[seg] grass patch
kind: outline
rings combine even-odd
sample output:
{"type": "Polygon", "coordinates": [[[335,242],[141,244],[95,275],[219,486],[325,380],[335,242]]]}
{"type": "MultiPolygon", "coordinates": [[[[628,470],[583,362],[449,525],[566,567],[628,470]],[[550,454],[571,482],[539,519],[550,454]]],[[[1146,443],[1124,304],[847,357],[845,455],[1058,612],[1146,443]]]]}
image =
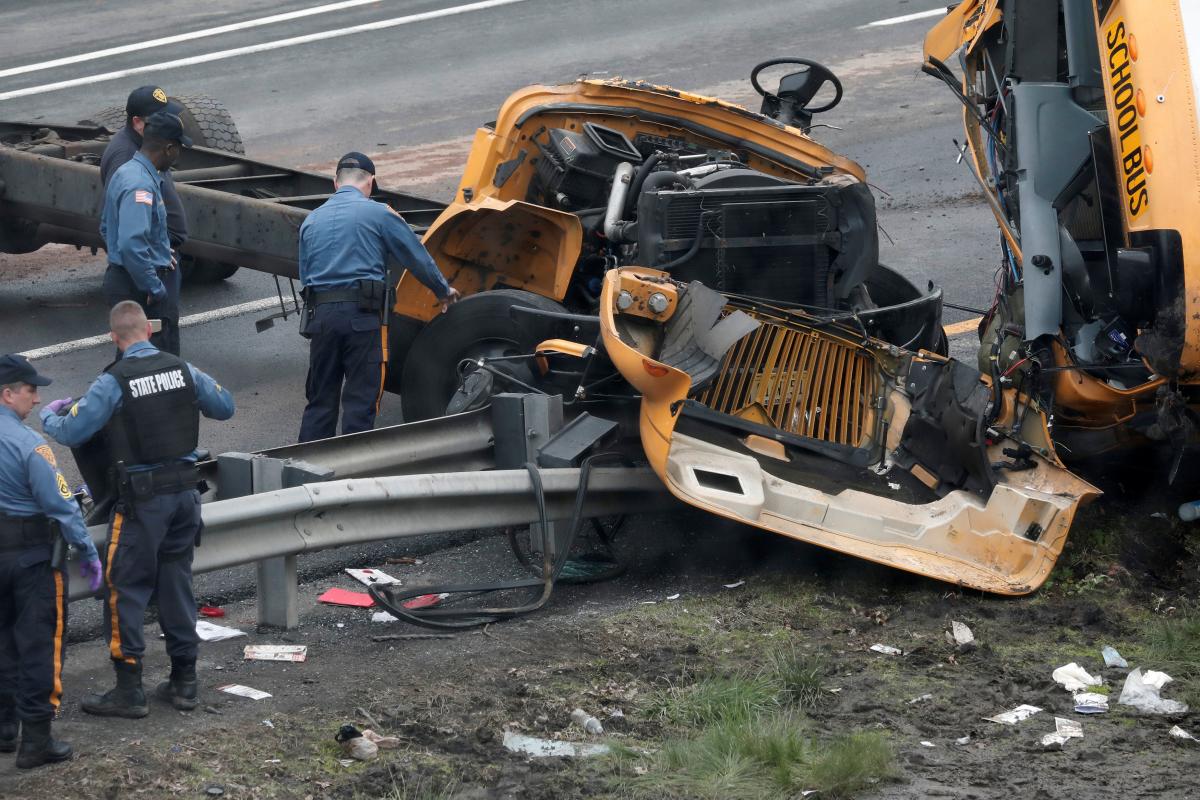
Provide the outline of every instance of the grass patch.
{"type": "Polygon", "coordinates": [[[856,733],[823,743],[808,733],[802,719],[793,713],[781,712],[754,718],[720,722],[691,737],[668,740],[660,752],[648,760],[645,774],[623,779],[621,790],[638,798],[708,798],[752,797],[770,800],[795,797],[804,789],[818,789],[824,798],[847,798],[864,788],[894,775],[893,752],[888,742],[878,733],[856,733]]]}
{"type": "Polygon", "coordinates": [[[401,774],[397,775],[393,773],[391,790],[387,793],[379,796],[379,800],[449,800],[458,794],[461,788],[460,781],[455,778],[439,781],[427,775],[420,774],[408,776],[401,774]]]}
{"type": "Polygon", "coordinates": [[[772,682],[761,677],[732,676],[728,677],[709,677],[687,686],[671,688],[654,696],[644,710],[646,714],[671,725],[696,728],[725,723],[741,723],[779,708],[778,689],[772,682]]]}
{"type": "Polygon", "coordinates": [[[1175,693],[1192,707],[1200,707],[1200,616],[1192,616],[1161,620],[1150,627],[1143,650],[1145,667],[1165,671],[1180,682],[1179,691],[1175,693]]]}
{"type": "Polygon", "coordinates": [[[828,663],[821,657],[803,653],[793,645],[778,648],[769,654],[764,677],[776,686],[781,703],[797,710],[805,710],[818,707],[829,702],[832,698],[823,685],[830,671],[828,663]]]}

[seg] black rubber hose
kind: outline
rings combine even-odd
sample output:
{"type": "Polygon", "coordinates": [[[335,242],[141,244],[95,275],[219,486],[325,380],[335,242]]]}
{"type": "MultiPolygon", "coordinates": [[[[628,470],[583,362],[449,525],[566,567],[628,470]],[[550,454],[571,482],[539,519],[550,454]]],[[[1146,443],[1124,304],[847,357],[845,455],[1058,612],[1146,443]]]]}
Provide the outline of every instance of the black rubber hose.
{"type": "Polygon", "coordinates": [[[704,237],[705,223],[719,212],[711,211],[701,213],[699,220],[697,231],[694,241],[688,250],[682,255],[671,261],[664,264],[657,264],[654,268],[667,272],[690,261],[699,251],[704,237]]]}
{"type": "Polygon", "coordinates": [[[666,156],[662,151],[656,151],[639,166],[631,183],[629,192],[626,198],[624,209],[624,218],[630,219],[645,180],[655,167],[666,156]]]}

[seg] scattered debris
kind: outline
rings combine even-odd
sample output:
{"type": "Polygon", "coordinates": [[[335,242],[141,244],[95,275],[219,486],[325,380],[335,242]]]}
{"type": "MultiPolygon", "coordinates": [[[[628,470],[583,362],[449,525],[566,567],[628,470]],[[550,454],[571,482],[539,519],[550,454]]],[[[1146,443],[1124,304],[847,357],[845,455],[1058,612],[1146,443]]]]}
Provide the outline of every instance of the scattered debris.
{"type": "Polygon", "coordinates": [[[920,745],[929,748],[933,748],[937,746],[933,742],[925,740],[920,741],[920,745]]]}
{"type": "Polygon", "coordinates": [[[224,795],[224,788],[219,785],[210,785],[205,788],[205,794],[215,797],[224,795]]]}
{"type": "Polygon", "coordinates": [[[365,761],[373,759],[378,755],[379,749],[378,745],[373,741],[364,737],[363,733],[350,724],[343,724],[335,735],[335,740],[340,743],[344,754],[361,761],[365,761]]]}
{"type": "Polygon", "coordinates": [[[344,767],[350,767],[356,763],[354,759],[350,758],[351,759],[338,759],[338,763],[344,767]]]}
{"type": "Polygon", "coordinates": [[[338,588],[334,588],[325,592],[317,598],[318,602],[332,605],[367,608],[374,606],[374,601],[368,593],[354,592],[338,588]]]}
{"type": "Polygon", "coordinates": [[[211,618],[220,618],[225,616],[225,612],[221,607],[207,606],[200,606],[198,612],[200,616],[211,618]]]}
{"type": "Polygon", "coordinates": [[[887,655],[898,656],[903,654],[903,651],[899,648],[894,647],[878,643],[872,645],[868,650],[887,655]]]}
{"type": "Polygon", "coordinates": [[[588,733],[594,735],[598,735],[603,733],[603,727],[599,720],[580,708],[576,708],[571,712],[570,717],[573,722],[581,727],[588,733]]]}
{"type": "Polygon", "coordinates": [[[1041,743],[1043,747],[1049,749],[1061,749],[1070,738],[1083,738],[1082,724],[1071,720],[1055,717],[1056,731],[1042,736],[1041,743]]]}
{"type": "Polygon", "coordinates": [[[269,728],[270,728],[274,729],[274,725],[272,721],[273,720],[268,719],[262,721],[262,724],[269,728]]]}
{"type": "Polygon", "coordinates": [[[1177,725],[1171,728],[1169,732],[1170,736],[1182,742],[1188,741],[1200,743],[1200,739],[1197,738],[1177,725]]]}
{"type": "Polygon", "coordinates": [[[282,763],[282,759],[274,758],[272,759],[265,759],[263,763],[268,764],[278,764],[282,763]]]}
{"type": "Polygon", "coordinates": [[[450,639],[454,639],[456,635],[450,634],[444,634],[423,633],[419,634],[401,634],[381,635],[371,636],[372,641],[377,642],[400,640],[450,639]]]}
{"type": "Polygon", "coordinates": [[[266,699],[273,696],[269,693],[246,686],[238,684],[230,684],[217,687],[217,691],[219,691],[256,700],[266,699]]]}
{"type": "Polygon", "coordinates": [[[403,602],[402,606],[406,609],[412,610],[431,607],[436,605],[449,596],[449,593],[437,593],[420,595],[403,602]]]}
{"type": "Polygon", "coordinates": [[[381,585],[400,584],[401,582],[397,579],[380,570],[365,568],[361,569],[353,568],[346,568],[345,572],[349,575],[365,585],[369,586],[375,584],[381,585]]]}
{"type": "Polygon", "coordinates": [[[971,630],[966,624],[956,621],[952,621],[950,630],[945,633],[946,638],[948,642],[956,646],[959,652],[967,652],[974,649],[977,645],[973,634],[971,630]]]}
{"type": "Polygon", "coordinates": [[[221,641],[247,635],[244,631],[229,627],[217,625],[203,620],[198,620],[196,624],[196,631],[201,640],[210,642],[221,641]]]}
{"type": "Polygon", "coordinates": [[[608,745],[600,743],[578,743],[534,737],[505,730],[503,737],[503,745],[510,751],[536,758],[545,757],[583,757],[607,754],[610,750],[608,745]]]}
{"type": "Polygon", "coordinates": [[[307,653],[307,646],[303,645],[247,645],[244,649],[244,659],[262,661],[280,661],[300,663],[306,661],[307,653]]]}
{"type": "Polygon", "coordinates": [[[679,599],[681,595],[680,593],[677,593],[666,597],[666,600],[671,601],[679,599]]]}
{"type": "Polygon", "coordinates": [[[964,746],[970,744],[972,738],[968,735],[959,738],[954,741],[956,745],[964,746]]]}
{"type": "Polygon", "coordinates": [[[909,706],[927,701],[932,700],[934,696],[932,693],[927,693],[919,696],[915,697],[908,701],[909,706]]]}
{"type": "Polygon", "coordinates": [[[1109,700],[1108,696],[1100,693],[1082,692],[1074,694],[1075,710],[1078,713],[1089,714],[1106,713],[1109,709],[1109,700]]]}
{"type": "Polygon", "coordinates": [[[1026,704],[1022,704],[1013,709],[996,715],[992,717],[984,718],[984,720],[1003,724],[1013,725],[1043,710],[1038,707],[1026,704]]]}
{"type": "Polygon", "coordinates": [[[398,621],[396,617],[386,611],[372,612],[371,621],[385,623],[398,621]]]}
{"type": "Polygon", "coordinates": [[[1051,677],[1056,682],[1063,686],[1067,691],[1076,692],[1083,690],[1090,686],[1102,685],[1102,678],[1093,676],[1075,662],[1071,662],[1054,670],[1051,677]]]}
{"type": "Polygon", "coordinates": [[[421,559],[410,556],[401,556],[399,557],[389,557],[385,559],[385,563],[389,565],[421,565],[425,562],[421,559]]]}
{"type": "Polygon", "coordinates": [[[727,589],[733,589],[738,588],[746,584],[746,580],[740,580],[736,582],[729,584],[724,584],[723,587],[727,589]]]}
{"type": "Polygon", "coordinates": [[[1129,665],[1116,649],[1111,646],[1105,645],[1102,649],[1101,653],[1107,668],[1116,668],[1127,669],[1129,665]]]}
{"type": "Polygon", "coordinates": [[[1185,703],[1160,697],[1161,687],[1174,679],[1162,672],[1148,671],[1143,674],[1139,668],[1135,668],[1127,677],[1120,696],[1117,702],[1122,705],[1128,705],[1146,713],[1167,714],[1184,714],[1189,708],[1185,703]]]}
{"type": "Polygon", "coordinates": [[[378,749],[398,749],[401,745],[401,741],[398,737],[381,735],[370,729],[364,729],[362,732],[362,737],[375,744],[378,749]]]}

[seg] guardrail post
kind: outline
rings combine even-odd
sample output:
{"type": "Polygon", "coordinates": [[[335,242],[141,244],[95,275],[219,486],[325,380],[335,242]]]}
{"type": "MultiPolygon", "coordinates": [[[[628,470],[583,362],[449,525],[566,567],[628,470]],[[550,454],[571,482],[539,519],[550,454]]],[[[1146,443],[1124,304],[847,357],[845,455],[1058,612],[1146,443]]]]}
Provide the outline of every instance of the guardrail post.
{"type": "MultiPolygon", "coordinates": [[[[539,451],[563,425],[563,401],[560,395],[501,393],[492,398],[493,423],[496,466],[500,469],[519,469],[529,462],[537,463],[539,451]]],[[[546,532],[540,523],[529,525],[530,548],[535,552],[544,552],[546,539],[554,533],[555,521],[550,521],[546,532]]]]}

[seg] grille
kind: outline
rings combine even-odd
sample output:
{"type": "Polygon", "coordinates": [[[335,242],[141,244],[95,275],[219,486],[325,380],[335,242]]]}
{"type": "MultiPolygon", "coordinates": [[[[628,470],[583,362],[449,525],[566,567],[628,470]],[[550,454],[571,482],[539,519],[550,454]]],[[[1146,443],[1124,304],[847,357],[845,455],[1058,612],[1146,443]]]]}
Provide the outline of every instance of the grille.
{"type": "Polygon", "coordinates": [[[821,331],[797,328],[760,318],[762,325],[731,348],[713,382],[696,398],[708,408],[771,426],[793,434],[858,447],[873,433],[876,419],[875,402],[880,390],[878,369],[873,359],[858,347],[821,331]]]}

